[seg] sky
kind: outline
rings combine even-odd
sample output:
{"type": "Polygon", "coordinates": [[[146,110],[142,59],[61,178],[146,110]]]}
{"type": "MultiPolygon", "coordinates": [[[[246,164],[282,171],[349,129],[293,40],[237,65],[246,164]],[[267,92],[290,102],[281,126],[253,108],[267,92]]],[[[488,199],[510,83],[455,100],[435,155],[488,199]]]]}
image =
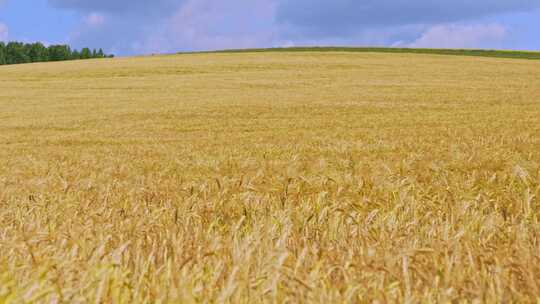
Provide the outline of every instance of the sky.
{"type": "Polygon", "coordinates": [[[67,44],[79,49],[83,47],[101,48],[118,56],[237,48],[307,46],[375,46],[449,48],[472,48],[540,50],[540,0],[261,0],[0,0],[0,41],[40,41],[46,44],[67,44]]]}

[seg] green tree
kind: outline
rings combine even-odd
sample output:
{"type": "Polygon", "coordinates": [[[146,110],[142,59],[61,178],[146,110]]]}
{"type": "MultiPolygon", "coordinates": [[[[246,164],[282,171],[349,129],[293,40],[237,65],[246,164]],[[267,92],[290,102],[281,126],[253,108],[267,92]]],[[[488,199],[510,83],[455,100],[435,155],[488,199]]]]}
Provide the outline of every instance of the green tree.
{"type": "Polygon", "coordinates": [[[29,46],[29,50],[28,52],[31,62],[37,62],[48,61],[48,51],[46,47],[41,43],[37,42],[30,45],[29,46]]]}
{"type": "Polygon", "coordinates": [[[49,61],[58,61],[69,60],[71,57],[71,52],[70,48],[66,45],[50,45],[48,49],[49,57],[49,61]]]}
{"type": "Polygon", "coordinates": [[[6,47],[4,43],[5,42],[0,42],[0,65],[5,65],[7,63],[6,60],[6,47]]]}
{"type": "Polygon", "coordinates": [[[92,54],[89,48],[83,48],[81,51],[81,59],[87,59],[92,58],[92,54]]]}
{"type": "Polygon", "coordinates": [[[72,60],[76,60],[81,59],[81,55],[79,51],[75,49],[75,50],[72,51],[71,58],[72,60]]]}
{"type": "Polygon", "coordinates": [[[73,50],[67,45],[53,45],[46,47],[40,42],[32,43],[10,42],[6,44],[0,41],[0,65],[9,64],[50,61],[58,61],[79,59],[100,58],[111,58],[115,56],[105,54],[102,49],[97,50],[95,49],[85,48],[80,51],[73,50]]]}
{"type": "Polygon", "coordinates": [[[6,46],[6,58],[7,64],[13,64],[26,63],[30,62],[30,58],[27,53],[27,51],[24,44],[19,42],[9,42],[6,46]]]}

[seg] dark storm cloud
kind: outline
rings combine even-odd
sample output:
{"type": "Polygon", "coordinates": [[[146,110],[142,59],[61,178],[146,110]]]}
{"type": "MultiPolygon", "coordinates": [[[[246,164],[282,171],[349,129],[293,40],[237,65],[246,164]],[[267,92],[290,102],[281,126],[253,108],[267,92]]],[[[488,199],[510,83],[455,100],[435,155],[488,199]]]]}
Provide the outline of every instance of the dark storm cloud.
{"type": "Polygon", "coordinates": [[[354,0],[279,0],[276,18],[278,23],[303,29],[311,35],[332,35],[357,30],[357,28],[398,26],[416,24],[432,24],[468,20],[496,14],[530,10],[539,6],[540,0],[408,0],[366,0],[362,1],[354,0]]]}

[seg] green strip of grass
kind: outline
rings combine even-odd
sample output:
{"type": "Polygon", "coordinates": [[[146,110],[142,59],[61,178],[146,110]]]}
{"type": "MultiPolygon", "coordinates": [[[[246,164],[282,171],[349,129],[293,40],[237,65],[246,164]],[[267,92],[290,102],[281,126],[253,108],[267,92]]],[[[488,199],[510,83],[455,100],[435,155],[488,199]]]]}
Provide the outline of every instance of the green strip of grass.
{"type": "Polygon", "coordinates": [[[390,53],[403,53],[426,54],[446,55],[467,56],[493,57],[502,58],[540,60],[540,52],[526,51],[483,50],[481,49],[427,49],[405,48],[361,47],[293,47],[289,48],[271,48],[249,49],[238,49],[222,50],[196,53],[246,53],[269,52],[367,52],[390,53]]]}

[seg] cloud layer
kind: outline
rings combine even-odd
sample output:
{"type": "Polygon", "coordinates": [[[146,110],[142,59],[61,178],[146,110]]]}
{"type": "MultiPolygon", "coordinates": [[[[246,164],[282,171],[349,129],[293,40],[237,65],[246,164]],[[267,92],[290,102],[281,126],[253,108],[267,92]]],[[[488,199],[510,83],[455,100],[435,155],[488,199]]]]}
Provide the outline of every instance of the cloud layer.
{"type": "Polygon", "coordinates": [[[156,14],[160,15],[168,13],[175,10],[183,4],[183,0],[154,0],[150,1],[146,0],[49,0],[49,2],[53,7],[78,10],[85,12],[101,12],[112,13],[120,15],[131,14],[142,14],[149,15],[156,14]]]}
{"type": "Polygon", "coordinates": [[[422,34],[422,36],[415,41],[404,46],[415,48],[475,48],[480,45],[484,48],[490,48],[494,49],[501,48],[502,44],[508,33],[505,27],[498,24],[488,24],[484,25],[438,25],[431,28],[422,34]]]}
{"type": "Polygon", "coordinates": [[[474,1],[466,0],[439,1],[427,0],[337,0],[333,1],[323,0],[298,0],[294,1],[280,0],[277,17],[278,22],[302,28],[321,35],[327,34],[334,35],[361,28],[399,26],[415,24],[430,24],[455,22],[479,18],[495,14],[530,10],[540,5],[540,0],[478,0],[474,1]]]}
{"type": "Polygon", "coordinates": [[[273,2],[269,0],[231,1],[225,2],[221,0],[188,0],[184,5],[168,18],[156,29],[151,30],[148,38],[143,40],[141,47],[154,52],[162,50],[169,52],[181,50],[200,50],[218,48],[237,48],[256,47],[273,43],[276,34],[274,28],[273,18],[275,7],[273,2]]]}
{"type": "Polygon", "coordinates": [[[52,7],[77,11],[83,16],[80,27],[72,33],[69,41],[75,45],[91,45],[102,46],[111,51],[123,54],[210,49],[296,45],[323,45],[328,44],[357,45],[400,45],[434,47],[497,47],[510,33],[503,25],[483,20],[490,16],[531,10],[540,6],[540,0],[464,0],[444,1],[422,0],[264,0],[115,0],[48,0],[52,7]]]}
{"type": "Polygon", "coordinates": [[[6,24],[0,23],[0,41],[2,41],[4,42],[8,40],[9,32],[9,30],[6,24]]]}

